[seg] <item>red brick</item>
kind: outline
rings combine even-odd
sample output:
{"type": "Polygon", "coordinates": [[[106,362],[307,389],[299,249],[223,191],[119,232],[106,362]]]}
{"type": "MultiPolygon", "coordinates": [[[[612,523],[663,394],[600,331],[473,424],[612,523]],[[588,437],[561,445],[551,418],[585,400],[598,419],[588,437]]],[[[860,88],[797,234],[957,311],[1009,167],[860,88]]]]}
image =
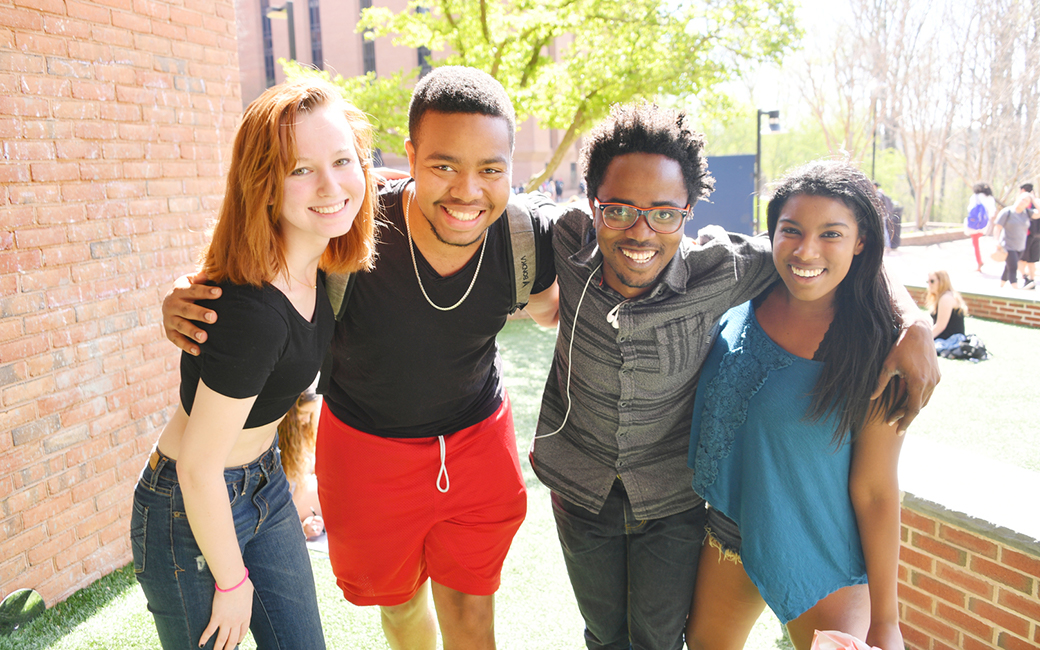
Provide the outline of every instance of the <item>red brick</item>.
{"type": "MultiPolygon", "coordinates": [[[[0,363],[7,363],[17,359],[22,359],[45,352],[48,348],[47,339],[43,334],[35,334],[12,341],[0,344],[0,363]]],[[[4,404],[11,404],[26,399],[30,399],[39,396],[35,391],[29,391],[29,385],[32,381],[13,388],[9,388],[4,391],[4,404]],[[15,394],[25,395],[17,399],[13,398],[15,394]]]]}
{"type": "Polygon", "coordinates": [[[988,639],[984,642],[976,639],[968,635],[964,635],[962,638],[962,650],[992,650],[994,646],[993,639],[988,639]]]}
{"type": "Polygon", "coordinates": [[[1033,598],[1025,598],[1013,592],[1000,588],[998,598],[998,604],[1014,611],[1040,624],[1040,602],[1033,598]]]}
{"type": "Polygon", "coordinates": [[[972,557],[970,567],[973,572],[990,578],[1002,584],[1027,594],[1032,594],[1034,583],[1033,578],[980,557],[972,557]]]}
{"type": "MultiPolygon", "coordinates": [[[[41,267],[43,262],[42,253],[39,251],[14,251],[12,252],[0,252],[0,273],[10,273],[27,271],[41,267]]],[[[9,314],[3,313],[0,316],[6,316],[9,314]]]]}
{"type": "Polygon", "coordinates": [[[50,102],[51,110],[55,118],[73,120],[88,120],[97,119],[100,112],[100,104],[96,102],[73,100],[55,100],[50,102]]]}
{"type": "Polygon", "coordinates": [[[62,78],[58,78],[47,76],[23,75],[20,79],[20,91],[26,95],[56,98],[59,97],[68,97],[71,93],[71,87],[70,80],[62,78]]]}
{"type": "MultiPolygon", "coordinates": [[[[67,493],[44,499],[43,502],[22,512],[22,517],[26,527],[30,528],[34,527],[38,524],[46,524],[51,518],[61,516],[61,513],[71,507],[73,501],[70,493],[67,493]]],[[[34,558],[31,549],[29,557],[31,562],[36,562],[40,558],[34,558]]]]}
{"type": "Polygon", "coordinates": [[[994,632],[994,627],[976,616],[966,613],[963,609],[953,608],[941,602],[937,604],[936,615],[939,619],[951,624],[964,631],[972,634],[977,637],[985,639],[992,639],[994,632]]]}
{"type": "Polygon", "coordinates": [[[77,523],[76,530],[77,537],[82,539],[94,534],[119,519],[119,511],[114,507],[97,512],[94,516],[77,523]]]}
{"type": "Polygon", "coordinates": [[[64,57],[68,55],[67,45],[67,41],[62,38],[47,35],[40,33],[32,33],[15,31],[15,36],[16,48],[23,53],[36,54],[41,54],[50,57],[64,57]]]}
{"type": "Polygon", "coordinates": [[[0,165],[0,183],[8,184],[13,183],[25,183],[31,181],[30,166],[26,164],[12,164],[8,163],[0,165]]]}
{"type": "Polygon", "coordinates": [[[953,564],[960,566],[966,566],[968,556],[967,552],[940,541],[932,537],[918,533],[914,533],[911,538],[911,542],[913,546],[925,552],[945,560],[953,564]]]}
{"type": "MultiPolygon", "coordinates": [[[[106,401],[102,396],[98,398],[81,403],[72,408],[66,410],[60,414],[62,425],[64,427],[70,427],[96,418],[103,415],[107,412],[107,405],[106,401]]],[[[91,433],[93,433],[93,426],[91,426],[91,433]]]]}
{"type": "Polygon", "coordinates": [[[956,588],[939,581],[928,575],[918,572],[914,572],[911,579],[911,583],[916,587],[920,589],[961,607],[965,605],[966,595],[956,588]]]}
{"type": "Polygon", "coordinates": [[[74,0],[66,0],[66,10],[70,18],[80,18],[90,23],[108,24],[111,19],[111,13],[110,9],[99,6],[92,2],[77,2],[74,0]]]}
{"type": "Polygon", "coordinates": [[[902,621],[900,626],[904,642],[909,650],[930,650],[931,639],[929,635],[902,621]]]}
{"type": "Polygon", "coordinates": [[[1006,547],[1001,548],[1001,562],[1006,565],[1035,577],[1040,578],[1040,559],[1035,556],[1022,553],[1006,547]]]}
{"type": "Polygon", "coordinates": [[[1040,650],[1040,647],[1020,638],[1018,638],[1006,632],[1001,632],[998,637],[997,647],[1007,650],[1040,650]]]}
{"type": "Polygon", "coordinates": [[[968,610],[986,620],[991,621],[1002,628],[1024,637],[1030,632],[1030,622],[1023,618],[989,603],[976,598],[971,598],[968,606],[968,610]]]}
{"type": "Polygon", "coordinates": [[[943,640],[952,641],[957,638],[958,632],[952,627],[932,616],[913,609],[907,609],[905,617],[906,622],[919,629],[925,632],[931,637],[939,638],[943,640]]]}
{"type": "Polygon", "coordinates": [[[25,230],[20,230],[15,232],[15,240],[18,247],[24,249],[58,245],[66,242],[65,232],[63,228],[59,227],[50,227],[48,228],[37,228],[25,230]]]}
{"type": "Polygon", "coordinates": [[[54,144],[49,142],[19,141],[5,142],[5,158],[11,160],[40,161],[56,159],[56,153],[54,144]]]}
{"type": "Polygon", "coordinates": [[[899,600],[910,604],[922,611],[929,613],[933,612],[935,601],[932,596],[905,583],[900,582],[897,586],[899,600]]]}

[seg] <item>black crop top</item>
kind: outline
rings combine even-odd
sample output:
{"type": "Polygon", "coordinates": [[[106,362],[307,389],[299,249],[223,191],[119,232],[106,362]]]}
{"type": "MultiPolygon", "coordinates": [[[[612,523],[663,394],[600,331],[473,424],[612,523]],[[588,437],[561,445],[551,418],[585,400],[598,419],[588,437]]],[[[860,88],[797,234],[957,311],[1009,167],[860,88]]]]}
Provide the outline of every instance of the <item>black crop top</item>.
{"type": "Polygon", "coordinates": [[[217,300],[200,300],[197,304],[218,312],[217,323],[198,323],[208,336],[198,357],[182,352],[180,398],[185,411],[190,415],[200,377],[213,391],[232,398],[257,397],[243,428],[253,428],[276,421],[287,412],[298,397],[314,380],[333,335],[334,317],[324,286],[323,279],[319,273],[315,310],[312,321],[308,322],[281,291],[269,285],[258,288],[226,282],[219,284],[223,292],[217,300]]]}

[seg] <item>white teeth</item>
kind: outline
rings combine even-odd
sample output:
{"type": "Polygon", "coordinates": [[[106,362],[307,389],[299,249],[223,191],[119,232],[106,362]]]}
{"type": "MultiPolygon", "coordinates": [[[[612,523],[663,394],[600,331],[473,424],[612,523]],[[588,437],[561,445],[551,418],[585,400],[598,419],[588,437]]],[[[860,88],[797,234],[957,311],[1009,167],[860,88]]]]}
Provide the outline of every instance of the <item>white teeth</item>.
{"type": "Polygon", "coordinates": [[[815,269],[801,269],[797,267],[791,266],[792,273],[797,276],[805,278],[813,278],[818,276],[822,273],[824,269],[819,268],[815,269]]]}
{"type": "Polygon", "coordinates": [[[346,201],[343,201],[333,206],[317,207],[311,207],[312,210],[321,214],[332,214],[342,210],[346,203],[346,201]]]}
{"type": "Polygon", "coordinates": [[[655,251],[636,251],[625,249],[620,249],[623,254],[636,262],[642,263],[647,261],[653,257],[656,253],[655,251]]]}
{"type": "Polygon", "coordinates": [[[461,221],[471,221],[476,219],[480,215],[482,211],[470,212],[461,212],[444,207],[445,211],[454,218],[461,221]]]}

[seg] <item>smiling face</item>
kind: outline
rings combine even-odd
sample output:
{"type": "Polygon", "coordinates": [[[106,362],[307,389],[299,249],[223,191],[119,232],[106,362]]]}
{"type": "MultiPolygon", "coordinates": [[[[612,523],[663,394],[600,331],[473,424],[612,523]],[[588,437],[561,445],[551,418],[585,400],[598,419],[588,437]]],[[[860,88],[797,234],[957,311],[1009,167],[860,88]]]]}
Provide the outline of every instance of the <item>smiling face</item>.
{"type": "Polygon", "coordinates": [[[437,240],[451,246],[466,247],[480,242],[484,232],[505,210],[510,194],[512,152],[509,122],[503,117],[488,116],[477,113],[446,113],[427,111],[422,118],[415,139],[406,142],[410,172],[414,180],[415,201],[437,240]]]}
{"type": "Polygon", "coordinates": [[[780,211],[773,240],[772,251],[774,263],[792,298],[808,302],[833,300],[838,286],[847,275],[854,257],[862,251],[864,246],[855,217],[850,209],[842,202],[832,198],[801,194],[796,194],[788,199],[780,211]]]}
{"type": "Polygon", "coordinates": [[[307,237],[319,242],[343,235],[349,231],[365,197],[365,179],[355,146],[353,133],[341,108],[333,103],[299,114],[295,128],[296,163],[284,181],[283,200],[279,227],[285,237],[307,237]]]}
{"type": "MultiPolygon", "coordinates": [[[[608,286],[627,298],[633,298],[646,293],[656,284],[661,273],[675,255],[683,236],[682,230],[669,234],[660,234],[650,229],[643,215],[629,229],[622,231],[609,229],[603,224],[599,211],[593,206],[598,245],[603,256],[603,275],[608,286]]],[[[608,166],[595,198],[602,202],[623,203],[644,209],[663,206],[685,209],[689,200],[680,164],[674,159],[658,154],[630,153],[615,157],[608,166]]]]}

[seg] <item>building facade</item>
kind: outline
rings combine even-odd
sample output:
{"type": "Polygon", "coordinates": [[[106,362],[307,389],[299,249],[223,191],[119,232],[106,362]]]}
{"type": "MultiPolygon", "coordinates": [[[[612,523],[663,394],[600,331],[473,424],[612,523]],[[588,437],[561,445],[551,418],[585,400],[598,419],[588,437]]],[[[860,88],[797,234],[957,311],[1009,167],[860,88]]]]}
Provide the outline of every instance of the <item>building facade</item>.
{"type": "MultiPolygon", "coordinates": [[[[389,37],[366,41],[356,27],[362,9],[372,6],[373,0],[293,0],[293,43],[297,61],[346,77],[358,76],[373,71],[380,75],[390,75],[400,70],[421,67],[431,53],[425,48],[416,49],[394,46],[389,37]]],[[[271,85],[285,80],[277,60],[290,58],[289,21],[285,11],[270,12],[287,6],[285,0],[236,0],[239,58],[243,108],[271,85]]],[[[539,128],[532,118],[521,124],[516,136],[516,148],[514,154],[513,185],[519,185],[543,169],[563,133],[553,130],[539,128]]],[[[555,178],[564,181],[565,196],[572,196],[580,186],[577,159],[580,139],[555,172],[555,178]]],[[[402,152],[383,152],[384,164],[402,169],[408,166],[402,152]]],[[[376,0],[375,4],[399,12],[407,6],[406,0],[376,0]]]]}

